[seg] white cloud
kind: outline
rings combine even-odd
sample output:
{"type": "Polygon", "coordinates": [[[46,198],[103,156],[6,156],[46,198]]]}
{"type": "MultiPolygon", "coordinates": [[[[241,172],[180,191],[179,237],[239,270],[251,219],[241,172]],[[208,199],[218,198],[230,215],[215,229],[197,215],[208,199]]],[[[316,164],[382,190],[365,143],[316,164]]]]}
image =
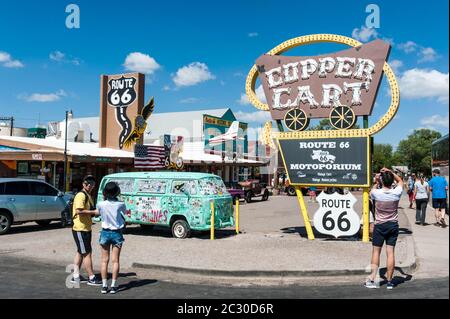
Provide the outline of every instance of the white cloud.
{"type": "Polygon", "coordinates": [[[162,91],[170,91],[170,86],[169,85],[165,85],[162,89],[162,91]]]}
{"type": "Polygon", "coordinates": [[[445,116],[436,114],[429,117],[422,118],[420,122],[420,124],[424,125],[427,128],[436,129],[436,127],[449,128],[449,118],[448,114],[445,116]]]}
{"type": "Polygon", "coordinates": [[[192,97],[188,98],[180,100],[180,103],[186,104],[190,104],[199,102],[200,100],[200,99],[192,97]]]}
{"type": "Polygon", "coordinates": [[[436,70],[420,69],[415,68],[405,72],[399,79],[399,83],[401,96],[409,99],[428,98],[437,98],[438,101],[444,103],[448,103],[449,99],[449,73],[442,73],[436,70]]]}
{"type": "Polygon", "coordinates": [[[248,32],[248,37],[257,37],[259,34],[256,32],[250,32],[249,34],[248,32]]]}
{"type": "MultiPolygon", "coordinates": [[[[263,103],[267,103],[266,97],[265,96],[264,91],[261,85],[259,85],[255,92],[258,99],[260,101],[263,103]]],[[[247,105],[251,104],[246,94],[247,93],[242,93],[240,99],[239,101],[238,99],[238,103],[242,105],[247,105]]]]}
{"type": "Polygon", "coordinates": [[[3,66],[7,68],[20,68],[24,67],[23,63],[22,62],[18,60],[14,60],[9,53],[2,51],[0,51],[0,62],[2,65],[3,66]]]}
{"type": "Polygon", "coordinates": [[[192,86],[208,80],[215,79],[215,77],[209,70],[207,65],[203,63],[197,62],[193,62],[188,65],[183,67],[178,70],[173,78],[174,83],[177,87],[188,86],[192,86]]]}
{"type": "Polygon", "coordinates": [[[241,72],[235,72],[233,75],[233,76],[238,77],[242,77],[245,75],[241,72]]]}
{"type": "Polygon", "coordinates": [[[62,63],[68,63],[76,65],[80,65],[81,63],[80,59],[72,57],[73,56],[67,57],[67,55],[66,54],[62,52],[57,50],[57,51],[52,52],[49,54],[49,58],[54,61],[62,63]]]}
{"type": "Polygon", "coordinates": [[[59,90],[58,92],[46,94],[38,93],[34,93],[30,95],[23,94],[19,96],[19,99],[22,99],[28,102],[41,102],[39,103],[54,102],[60,100],[62,96],[67,96],[66,92],[62,90],[59,90]]]}
{"type": "Polygon", "coordinates": [[[128,54],[123,65],[127,71],[138,72],[150,75],[160,68],[160,66],[155,59],[148,55],[138,52],[134,52],[129,54],[128,54]]]}
{"type": "Polygon", "coordinates": [[[271,120],[271,116],[269,111],[263,111],[247,112],[239,111],[235,113],[237,120],[245,122],[255,122],[264,123],[271,120]]]}
{"type": "Polygon", "coordinates": [[[410,53],[416,51],[418,47],[418,46],[415,42],[411,41],[408,41],[404,43],[400,43],[398,46],[398,48],[406,53],[410,53]]]}
{"type": "Polygon", "coordinates": [[[418,62],[420,63],[423,62],[432,62],[436,60],[438,56],[436,52],[433,48],[429,47],[425,48],[421,48],[421,49],[418,55],[421,57],[418,62]]]}
{"type": "Polygon", "coordinates": [[[357,40],[362,42],[366,42],[370,40],[372,38],[376,38],[379,36],[378,35],[377,31],[373,28],[368,28],[364,26],[361,26],[361,29],[355,28],[352,33],[352,37],[357,40]]]}
{"type": "Polygon", "coordinates": [[[389,64],[394,72],[395,74],[399,74],[399,69],[403,66],[403,62],[399,60],[393,60],[389,62],[389,64]]]}

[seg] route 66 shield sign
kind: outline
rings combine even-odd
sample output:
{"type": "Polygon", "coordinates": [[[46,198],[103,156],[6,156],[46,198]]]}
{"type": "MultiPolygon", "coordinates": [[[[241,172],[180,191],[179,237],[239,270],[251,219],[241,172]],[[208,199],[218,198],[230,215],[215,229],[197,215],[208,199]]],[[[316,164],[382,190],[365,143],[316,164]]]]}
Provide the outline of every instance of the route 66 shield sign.
{"type": "Polygon", "coordinates": [[[314,226],[320,233],[333,236],[336,238],[344,236],[351,236],[356,234],[360,228],[360,218],[357,213],[352,209],[357,200],[350,192],[345,195],[342,195],[336,192],[332,194],[326,194],[325,192],[321,192],[317,198],[320,207],[316,212],[313,219],[314,226]]]}
{"type": "Polygon", "coordinates": [[[108,93],[107,98],[109,104],[114,107],[122,107],[127,106],[131,104],[135,101],[137,94],[135,88],[136,78],[132,77],[126,77],[122,76],[121,78],[117,79],[113,79],[109,80],[109,85],[110,89],[108,93]]]}

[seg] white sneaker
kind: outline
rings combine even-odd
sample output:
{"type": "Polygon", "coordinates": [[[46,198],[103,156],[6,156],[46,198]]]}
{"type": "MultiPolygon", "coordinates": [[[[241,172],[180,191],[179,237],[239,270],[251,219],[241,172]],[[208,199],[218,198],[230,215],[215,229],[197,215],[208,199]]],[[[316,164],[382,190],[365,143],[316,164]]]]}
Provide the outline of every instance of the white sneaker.
{"type": "Polygon", "coordinates": [[[375,281],[368,279],[367,279],[364,284],[365,287],[371,289],[375,289],[380,287],[375,283],[375,281]]]}

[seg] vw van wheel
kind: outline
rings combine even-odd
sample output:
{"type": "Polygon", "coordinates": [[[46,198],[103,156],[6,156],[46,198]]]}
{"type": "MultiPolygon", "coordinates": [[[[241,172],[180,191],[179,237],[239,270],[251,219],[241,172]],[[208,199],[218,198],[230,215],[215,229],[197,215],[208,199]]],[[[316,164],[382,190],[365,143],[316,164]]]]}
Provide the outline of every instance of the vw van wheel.
{"type": "Polygon", "coordinates": [[[12,223],[11,218],[7,213],[1,212],[0,213],[0,235],[7,233],[9,231],[11,224],[12,223]]]}
{"type": "Polygon", "coordinates": [[[190,236],[190,228],[188,224],[185,220],[178,220],[174,222],[172,226],[172,234],[174,238],[184,239],[190,236]]]}

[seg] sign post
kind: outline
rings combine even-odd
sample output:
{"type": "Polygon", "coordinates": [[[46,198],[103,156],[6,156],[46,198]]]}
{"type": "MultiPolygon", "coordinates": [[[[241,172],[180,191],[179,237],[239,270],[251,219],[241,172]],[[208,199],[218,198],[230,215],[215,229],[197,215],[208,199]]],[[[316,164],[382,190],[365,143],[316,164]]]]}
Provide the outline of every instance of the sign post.
{"type": "Polygon", "coordinates": [[[307,233],[308,239],[312,240],[315,239],[313,231],[311,225],[307,210],[304,200],[303,195],[301,191],[301,187],[299,186],[295,186],[297,198],[300,206],[301,212],[304,222],[307,233]]]}

